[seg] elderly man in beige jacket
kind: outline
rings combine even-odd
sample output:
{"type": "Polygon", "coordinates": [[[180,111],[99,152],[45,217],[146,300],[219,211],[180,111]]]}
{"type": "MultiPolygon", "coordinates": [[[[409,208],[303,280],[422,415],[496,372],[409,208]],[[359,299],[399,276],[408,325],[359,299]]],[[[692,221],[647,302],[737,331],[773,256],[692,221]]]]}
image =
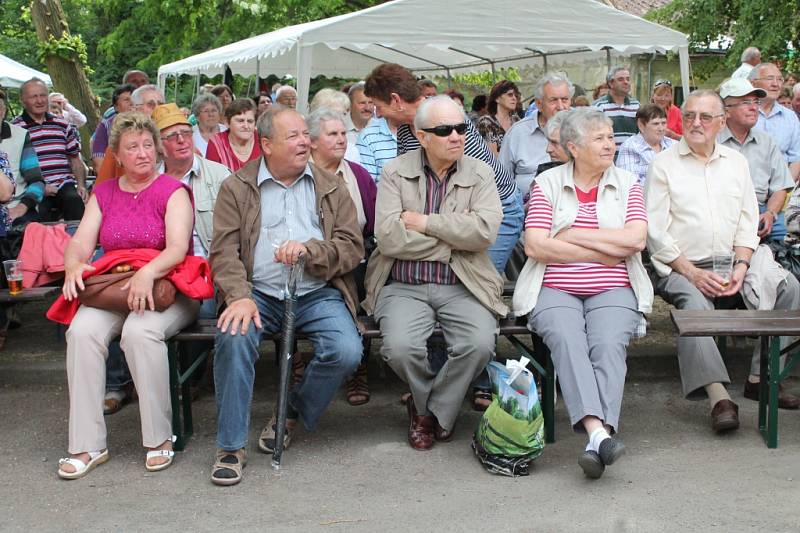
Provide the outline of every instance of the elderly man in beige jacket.
{"type": "Polygon", "coordinates": [[[370,259],[366,281],[367,297],[363,307],[374,315],[383,335],[382,357],[410,387],[413,396],[408,402],[410,446],[418,450],[428,450],[437,441],[450,440],[463,397],[471,382],[494,355],[497,318],[508,311],[501,299],[503,283],[486,252],[496,237],[503,216],[492,169],[481,161],[464,155],[466,125],[463,111],[447,97],[433,97],[421,104],[415,119],[415,126],[422,148],[402,155],[384,167],[377,197],[375,231],[378,247],[370,259]],[[448,346],[448,359],[437,373],[428,362],[426,343],[438,321],[448,346]]]}

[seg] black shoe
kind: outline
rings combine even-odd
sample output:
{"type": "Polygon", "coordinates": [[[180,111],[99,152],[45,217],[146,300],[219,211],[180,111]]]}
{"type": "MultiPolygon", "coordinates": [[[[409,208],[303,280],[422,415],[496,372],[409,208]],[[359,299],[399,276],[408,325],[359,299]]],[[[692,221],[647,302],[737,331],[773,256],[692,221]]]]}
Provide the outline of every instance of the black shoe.
{"type": "Polygon", "coordinates": [[[625,450],[625,446],[622,441],[616,439],[612,437],[603,440],[599,446],[599,456],[605,466],[609,466],[622,456],[625,450]]]}
{"type": "Polygon", "coordinates": [[[598,479],[604,474],[605,466],[599,454],[592,450],[586,450],[580,455],[578,462],[579,466],[583,469],[584,474],[591,479],[598,479]]]}

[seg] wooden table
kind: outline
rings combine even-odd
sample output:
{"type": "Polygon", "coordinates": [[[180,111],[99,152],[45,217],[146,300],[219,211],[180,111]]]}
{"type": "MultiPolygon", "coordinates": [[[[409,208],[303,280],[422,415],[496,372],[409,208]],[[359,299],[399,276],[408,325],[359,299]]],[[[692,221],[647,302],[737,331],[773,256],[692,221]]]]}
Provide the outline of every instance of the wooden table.
{"type": "Polygon", "coordinates": [[[800,340],[781,350],[779,336],[800,336],[800,310],[753,311],[749,310],[681,310],[673,309],[670,316],[677,329],[679,336],[755,336],[760,338],[761,347],[760,358],[759,430],[769,448],[776,448],[778,440],[778,394],[780,382],[787,377],[800,361],[800,352],[788,355],[784,369],[780,369],[780,356],[791,352],[800,344],[800,340]]]}

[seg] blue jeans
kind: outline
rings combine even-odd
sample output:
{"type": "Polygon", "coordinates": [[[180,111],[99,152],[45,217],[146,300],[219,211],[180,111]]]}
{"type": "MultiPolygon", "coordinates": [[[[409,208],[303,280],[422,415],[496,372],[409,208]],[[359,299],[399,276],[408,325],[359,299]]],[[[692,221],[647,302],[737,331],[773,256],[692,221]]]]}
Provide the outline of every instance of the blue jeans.
{"type": "MultiPolygon", "coordinates": [[[[778,241],[782,242],[788,232],[785,223],[785,211],[780,211],[774,220],[772,230],[767,240],[772,241],[778,241]]],[[[759,213],[762,214],[766,211],[766,204],[759,204],[759,213]]]]}
{"type": "MultiPolygon", "coordinates": [[[[127,363],[118,341],[113,341],[109,346],[108,357],[106,363],[106,391],[119,391],[132,382],[132,377],[128,368],[127,363]]],[[[198,315],[198,319],[211,318],[216,318],[216,307],[214,297],[203,301],[198,315]]],[[[202,341],[190,344],[189,352],[202,350],[206,344],[202,341]]]]}
{"type": "Polygon", "coordinates": [[[521,193],[517,190],[514,194],[502,202],[503,214],[503,219],[496,240],[488,250],[488,254],[498,272],[502,275],[505,270],[506,264],[520,236],[524,221],[524,212],[521,193]]]}
{"type": "MultiPolygon", "coordinates": [[[[334,397],[343,380],[354,372],[361,360],[363,350],[362,341],[353,319],[339,291],[330,287],[324,287],[298,298],[296,309],[296,330],[307,333],[314,347],[314,357],[305,370],[302,382],[290,393],[289,404],[297,411],[307,430],[313,430],[322,414],[334,397]]],[[[283,302],[254,290],[252,296],[259,310],[263,327],[260,331],[251,323],[246,334],[217,333],[214,372],[218,418],[217,446],[224,450],[236,450],[246,446],[249,429],[251,405],[255,373],[254,366],[259,357],[258,346],[263,335],[270,335],[281,331],[283,312],[283,302]]]]}

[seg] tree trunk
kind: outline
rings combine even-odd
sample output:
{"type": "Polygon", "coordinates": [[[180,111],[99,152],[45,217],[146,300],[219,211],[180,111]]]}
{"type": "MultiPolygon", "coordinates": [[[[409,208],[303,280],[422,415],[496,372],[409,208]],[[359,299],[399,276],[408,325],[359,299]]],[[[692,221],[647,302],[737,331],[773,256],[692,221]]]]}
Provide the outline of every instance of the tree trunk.
{"type": "MultiPolygon", "coordinates": [[[[89,160],[91,151],[89,139],[99,123],[100,116],[96,101],[81,63],[77,57],[67,58],[53,54],[48,54],[44,59],[56,90],[63,93],[72,105],[84,113],[87,119],[86,125],[80,129],[84,156],[89,160]]],[[[43,42],[47,42],[51,36],[56,39],[61,38],[69,29],[60,0],[31,0],[31,16],[38,38],[43,42]]]]}

